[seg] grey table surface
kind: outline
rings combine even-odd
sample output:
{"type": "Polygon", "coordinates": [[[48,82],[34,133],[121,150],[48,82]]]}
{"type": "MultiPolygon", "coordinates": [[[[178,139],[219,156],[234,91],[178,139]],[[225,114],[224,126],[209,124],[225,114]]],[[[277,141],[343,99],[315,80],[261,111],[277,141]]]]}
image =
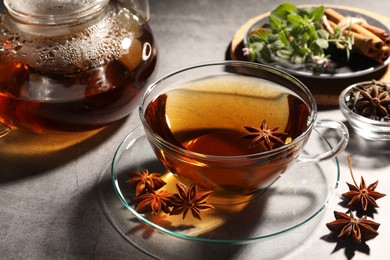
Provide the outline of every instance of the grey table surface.
{"type": "MultiPolygon", "coordinates": [[[[324,224],[334,219],[333,210],[345,211],[340,202],[341,193],[347,190],[345,181],[351,182],[347,164],[347,154],[351,154],[355,161],[354,170],[357,177],[363,173],[368,183],[380,180],[378,190],[388,194],[390,190],[390,147],[366,142],[351,131],[351,140],[345,151],[339,157],[341,172],[340,185],[324,211],[303,229],[274,238],[271,243],[261,242],[237,248],[220,248],[197,244],[194,251],[190,242],[177,247],[179,257],[170,257],[173,246],[165,246],[171,239],[161,240],[161,247],[151,251],[123,237],[114,226],[103,205],[111,204],[103,198],[115,197],[109,178],[109,168],[114,153],[121,140],[139,123],[138,115],[135,110],[129,117],[90,136],[80,134],[53,138],[16,131],[0,140],[0,259],[153,259],[157,258],[188,259],[189,253],[193,258],[205,259],[387,259],[390,254],[390,195],[380,199],[380,207],[374,217],[380,223],[379,236],[363,245],[354,247],[326,239],[329,231],[324,224]]],[[[277,0],[194,0],[190,1],[170,0],[150,0],[151,17],[149,23],[157,40],[159,52],[155,77],[161,76],[173,70],[196,63],[223,60],[232,38],[238,28],[250,18],[272,9],[283,1],[277,0]]],[[[339,4],[361,8],[387,16],[390,11],[390,1],[331,0],[327,1],[291,1],[296,4],[339,4]]],[[[346,121],[337,108],[319,111],[319,118],[329,118],[346,121]]],[[[142,241],[147,245],[149,237],[141,237],[142,241]]]]}

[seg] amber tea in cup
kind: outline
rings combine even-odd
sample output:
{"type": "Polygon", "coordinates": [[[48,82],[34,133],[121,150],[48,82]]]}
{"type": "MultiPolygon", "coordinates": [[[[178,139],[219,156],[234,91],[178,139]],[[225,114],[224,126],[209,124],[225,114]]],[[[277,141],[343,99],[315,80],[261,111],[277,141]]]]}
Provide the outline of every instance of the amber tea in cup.
{"type": "MultiPolygon", "coordinates": [[[[215,195],[224,198],[248,198],[270,185],[298,159],[315,122],[316,106],[312,95],[299,81],[284,73],[266,66],[243,62],[225,62],[214,64],[208,64],[182,70],[165,77],[150,87],[145,94],[141,103],[140,114],[148,139],[161,162],[184,183],[195,183],[204,188],[214,190],[215,195]],[[280,135],[280,142],[271,138],[269,142],[262,139],[256,143],[256,134],[246,139],[251,133],[248,128],[275,130],[273,135],[280,135]]],[[[307,156],[301,159],[318,161],[314,156],[307,156]]],[[[340,145],[340,151],[346,145],[346,139],[340,145]]],[[[323,159],[336,155],[332,151],[332,155],[323,155],[323,159]]],[[[337,123],[337,128],[345,129],[337,123]]]]}
{"type": "Polygon", "coordinates": [[[295,138],[309,128],[306,123],[310,113],[309,109],[297,95],[287,89],[260,79],[252,78],[241,78],[234,76],[216,76],[192,82],[162,94],[149,104],[145,112],[145,118],[149,126],[164,139],[189,151],[210,155],[223,156],[239,156],[263,152],[269,149],[262,144],[254,147],[250,147],[251,140],[241,138],[246,134],[244,126],[251,126],[260,127],[262,120],[266,120],[268,125],[281,128],[288,133],[287,137],[295,138]]]}

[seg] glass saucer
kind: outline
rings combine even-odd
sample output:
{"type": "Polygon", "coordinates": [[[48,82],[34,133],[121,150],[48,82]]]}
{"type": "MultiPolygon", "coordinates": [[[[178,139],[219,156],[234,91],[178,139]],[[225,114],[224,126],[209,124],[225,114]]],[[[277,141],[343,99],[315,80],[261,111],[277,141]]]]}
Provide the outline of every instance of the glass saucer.
{"type": "MultiPolygon", "coordinates": [[[[151,214],[140,214],[134,210],[133,203],[134,194],[126,182],[129,178],[129,173],[145,169],[154,172],[165,173],[165,169],[155,156],[147,140],[142,126],[138,126],[122,141],[114,156],[111,168],[111,178],[115,191],[126,210],[108,205],[107,209],[117,229],[126,237],[130,237],[130,230],[143,230],[148,233],[162,233],[171,237],[193,241],[208,242],[215,244],[240,244],[259,241],[282,234],[297,228],[312,220],[323,211],[338,185],[340,172],[337,158],[325,161],[317,164],[305,163],[297,163],[289,170],[275,183],[263,193],[248,203],[233,205],[214,205],[217,209],[201,212],[202,220],[195,219],[189,213],[185,219],[180,216],[170,216],[166,214],[155,216],[151,214]]],[[[316,153],[331,149],[330,145],[319,132],[314,131],[305,149],[305,153],[316,153]]],[[[164,176],[167,183],[167,190],[175,187],[176,179],[172,174],[168,173],[164,176]]]]}

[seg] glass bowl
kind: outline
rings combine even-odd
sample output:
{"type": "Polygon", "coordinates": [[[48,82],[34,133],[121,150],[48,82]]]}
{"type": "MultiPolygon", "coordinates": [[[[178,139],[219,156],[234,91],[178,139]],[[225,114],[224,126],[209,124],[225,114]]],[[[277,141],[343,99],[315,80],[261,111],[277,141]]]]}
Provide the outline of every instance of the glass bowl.
{"type": "MultiPolygon", "coordinates": [[[[356,90],[359,88],[374,84],[373,81],[366,81],[362,82],[359,82],[352,85],[343,90],[339,97],[339,103],[340,109],[342,113],[354,131],[365,139],[369,140],[378,141],[390,141],[390,121],[381,121],[368,118],[359,114],[353,109],[348,106],[348,102],[350,102],[353,97],[352,91],[356,90]]],[[[381,84],[387,85],[387,89],[390,90],[390,84],[382,82],[376,82],[376,84],[381,84]]],[[[384,106],[390,106],[388,104],[384,106]]]]}

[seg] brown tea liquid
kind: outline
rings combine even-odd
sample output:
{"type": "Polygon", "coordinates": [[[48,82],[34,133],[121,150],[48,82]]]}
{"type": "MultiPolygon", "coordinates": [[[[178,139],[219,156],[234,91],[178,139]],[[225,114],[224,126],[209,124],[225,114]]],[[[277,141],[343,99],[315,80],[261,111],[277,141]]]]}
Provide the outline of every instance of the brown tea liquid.
{"type": "Polygon", "coordinates": [[[153,70],[156,62],[153,36],[147,24],[141,23],[131,15],[130,11],[119,6],[109,6],[106,16],[91,27],[78,29],[73,32],[73,28],[69,29],[70,35],[63,35],[67,30],[60,31],[36,32],[40,28],[36,26],[26,27],[28,31],[20,31],[10,18],[0,17],[0,93],[0,122],[10,125],[39,132],[74,131],[84,131],[99,128],[127,116],[133,109],[138,100],[139,94],[153,70]]]}
{"type": "Polygon", "coordinates": [[[145,119],[155,132],[167,140],[186,149],[196,152],[211,155],[245,155],[260,152],[266,149],[262,144],[254,148],[248,148],[251,140],[241,139],[243,135],[248,134],[243,126],[251,126],[260,127],[264,119],[270,128],[279,127],[278,131],[287,132],[292,139],[298,136],[308,128],[307,121],[310,114],[308,107],[299,97],[290,90],[281,86],[261,79],[251,78],[243,78],[235,76],[218,76],[192,82],[187,85],[170,91],[160,96],[149,104],[145,112],[145,119]]]}
{"type": "Polygon", "coordinates": [[[0,121],[7,124],[37,132],[64,131],[83,131],[98,128],[120,119],[129,114],[132,108],[130,104],[137,96],[143,85],[135,80],[127,68],[118,61],[113,61],[101,67],[73,75],[43,75],[22,64],[12,64],[0,65],[0,121]]]}

